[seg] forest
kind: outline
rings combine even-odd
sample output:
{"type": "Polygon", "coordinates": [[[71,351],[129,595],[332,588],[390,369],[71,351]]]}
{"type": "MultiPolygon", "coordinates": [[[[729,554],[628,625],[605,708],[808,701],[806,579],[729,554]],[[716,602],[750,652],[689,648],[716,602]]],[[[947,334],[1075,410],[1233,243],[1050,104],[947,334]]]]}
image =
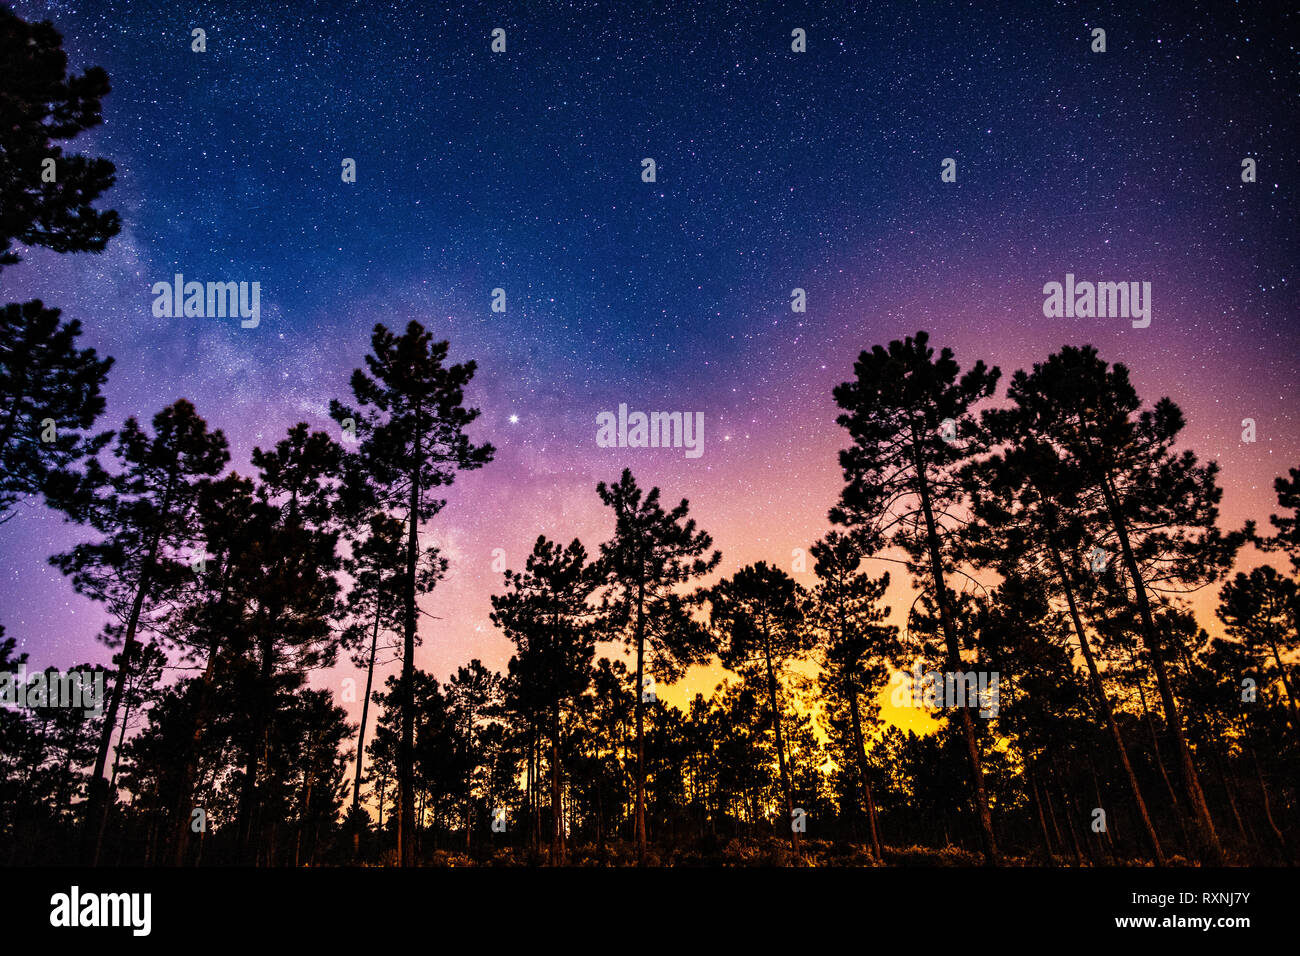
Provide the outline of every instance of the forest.
{"type": "MultiPolygon", "coordinates": [[[[1275,479],[1276,510],[1238,528],[1222,526],[1219,467],[1183,445],[1184,415],[1174,398],[1140,398],[1125,364],[1108,362],[1090,345],[1064,346],[1014,374],[932,343],[925,332],[865,347],[834,393],[843,488],[826,506],[830,529],[800,560],[777,554],[721,577],[722,556],[687,501],[618,469],[591,489],[611,531],[600,541],[536,539],[526,559],[499,573],[490,619],[515,649],[503,674],[472,658],[444,677],[417,667],[418,649],[439,636],[420,604],[454,571],[448,558],[421,540],[448,507],[475,507],[452,488],[461,473],[494,467],[495,448],[473,438],[480,411],[465,399],[478,369],[417,321],[357,341],[349,390],[329,398],[329,423],[301,422],[236,464],[217,413],[184,399],[109,423],[103,391],[115,361],[81,345],[82,323],[34,299],[0,309],[0,541],[17,507],[48,507],[77,528],[79,543],[48,561],[110,619],[99,638],[114,652],[102,714],[42,700],[0,709],[0,860],[4,865],[297,866],[916,866],[1294,865],[1300,826],[1300,724],[1294,694],[1300,638],[1300,466],[1275,479]],[[887,719],[881,700],[923,670],[997,694],[996,704],[939,693],[933,733],[904,732],[887,719]],[[311,678],[343,661],[366,673],[359,722],[311,678]],[[658,698],[691,667],[718,662],[731,676],[681,709],[658,698]],[[912,606],[891,611],[883,600],[893,574],[911,583],[912,606]],[[1210,589],[1215,621],[1197,620],[1189,599],[1210,589]]],[[[34,245],[66,253],[100,252],[122,227],[117,214],[90,206],[115,180],[110,161],[63,155],[57,143],[96,125],[109,79],[97,68],[69,77],[59,34],[0,9],[0,270],[34,245]],[[60,156],[57,182],[41,178],[42,157],[60,156]]],[[[0,622],[0,672],[28,665],[15,636],[0,622]]]]}

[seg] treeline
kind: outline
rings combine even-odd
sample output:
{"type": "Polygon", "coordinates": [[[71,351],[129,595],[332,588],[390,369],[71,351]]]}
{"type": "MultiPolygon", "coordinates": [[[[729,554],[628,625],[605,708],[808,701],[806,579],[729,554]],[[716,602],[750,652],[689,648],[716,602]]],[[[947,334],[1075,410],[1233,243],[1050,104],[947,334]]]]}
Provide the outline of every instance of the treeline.
{"type": "MultiPolygon", "coordinates": [[[[20,479],[87,532],[87,540],[50,560],[111,616],[101,638],[119,648],[102,717],[49,703],[0,713],[0,834],[9,863],[61,858],[142,863],[238,862],[273,865],[376,860],[411,865],[454,854],[476,860],[649,862],[937,859],[926,848],[966,861],[1291,863],[1297,824],[1295,664],[1300,616],[1300,468],[1276,482],[1278,509],[1267,530],[1219,528],[1217,466],[1175,447],[1184,418],[1168,398],[1144,408],[1122,365],[1107,365],[1093,349],[1068,347],[1012,377],[1003,402],[993,401],[1000,373],[979,362],[963,375],[947,349],[935,354],[924,333],[864,353],[835,395],[850,442],[840,457],[845,486],[829,513],[833,529],[785,568],[762,560],[715,581],[722,557],[684,499],[672,507],[628,472],[594,489],[613,530],[596,548],[539,537],[521,567],[503,572],[491,619],[516,648],[504,675],[471,661],[443,682],[415,667],[423,599],[449,573],[447,558],[420,542],[459,472],[489,465],[495,451],[466,434],[479,412],[463,402],[476,365],[447,363],[448,347],[414,322],[399,336],[379,324],[347,401],[332,401],[330,434],[299,422],[270,450],[254,449],[249,476],[230,471],[226,441],[184,400],[109,434],[78,433],[55,458],[32,453],[20,479]],[[982,697],[939,693],[933,735],[905,734],[881,719],[882,693],[909,707],[913,671],[999,676],[982,697]],[[360,726],[307,678],[348,655],[367,675],[360,726]],[[681,710],[660,700],[656,689],[715,659],[736,676],[681,710]],[[884,602],[890,562],[905,565],[916,596],[899,629],[884,602]],[[1215,585],[1224,638],[1211,639],[1186,607],[1186,594],[1215,585]],[[1290,565],[1233,572],[1245,546],[1285,555],[1290,565]],[[377,666],[401,661],[383,689],[373,686],[377,666]]],[[[36,383],[107,367],[63,326],[30,324],[47,341],[26,350],[36,383]]],[[[20,401],[15,435],[35,435],[43,397],[20,401]]],[[[3,669],[21,664],[11,635],[0,646],[3,669]]]]}

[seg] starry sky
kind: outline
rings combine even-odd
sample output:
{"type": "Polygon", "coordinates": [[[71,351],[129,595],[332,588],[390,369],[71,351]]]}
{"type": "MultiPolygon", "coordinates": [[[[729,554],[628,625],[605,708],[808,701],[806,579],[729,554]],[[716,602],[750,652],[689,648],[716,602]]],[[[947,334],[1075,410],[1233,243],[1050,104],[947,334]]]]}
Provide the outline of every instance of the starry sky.
{"type": "MultiPolygon", "coordinates": [[[[421,535],[451,559],[449,579],[427,600],[417,664],[441,677],[472,656],[503,670],[512,647],[488,622],[494,548],[519,568],[537,533],[595,548],[613,529],[594,487],[627,467],[673,502],[684,495],[723,553],[722,574],[762,558],[782,565],[822,534],[841,482],[835,454],[846,442],[830,393],[863,348],[924,329],[966,367],[981,358],[1011,374],[1066,344],[1096,344],[1105,360],[1126,363],[1147,402],[1168,394],[1187,412],[1186,445],[1223,466],[1225,526],[1269,514],[1272,478],[1300,462],[1296,376],[1300,323],[1297,307],[1297,19],[1278,4],[1118,4],[889,2],[856,5],[695,2],[501,4],[15,2],[21,17],[54,21],[75,70],[102,65],[113,82],[101,125],[66,148],[112,159],[119,179],[100,204],[119,210],[125,227],[101,256],[31,251],[0,280],[5,302],[38,297],[84,323],[83,343],[115,357],[103,429],[185,397],[229,437],[236,469],[299,420],[330,430],[327,408],[367,352],[371,327],[419,321],[480,367],[468,399],[483,410],[472,437],[498,447],[495,463],[456,481],[447,508],[421,535]],[[150,286],[179,272],[196,281],[260,281],[262,322],[251,330],[230,319],[154,318],[150,286]],[[1152,325],[1140,330],[1121,318],[1043,318],[1043,285],[1070,272],[1080,279],[1152,282],[1152,325]],[[704,451],[597,448],[595,415],[618,408],[704,413],[704,451]],[[1257,182],[1241,182],[1242,158],[1257,159],[1257,182]],[[490,52],[490,31],[506,30],[507,52],[490,52]],[[807,290],[807,313],[790,310],[794,287],[807,290]],[[1244,417],[1257,420],[1257,442],[1240,441],[1244,417]],[[1106,53],[1090,52],[1092,29],[1106,30],[1106,53]],[[806,30],[807,53],[791,52],[792,29],[806,30]],[[940,181],[943,159],[957,160],[957,182],[940,181]],[[507,312],[491,311],[492,289],[506,289],[507,312]],[[206,30],[206,53],[191,52],[192,29],[206,30]],[[356,159],[357,182],[341,181],[343,158],[356,159]],[[641,181],[645,157],[657,161],[657,182],[641,181]]],[[[46,560],[87,535],[34,501],[0,530],[0,620],[37,667],[109,658],[95,637],[103,618],[46,560]]],[[[674,703],[717,682],[714,668],[660,694],[674,703]]],[[[313,681],[327,688],[358,672],[345,664],[313,681]]],[[[901,579],[891,595],[896,609],[911,602],[901,579]]]]}

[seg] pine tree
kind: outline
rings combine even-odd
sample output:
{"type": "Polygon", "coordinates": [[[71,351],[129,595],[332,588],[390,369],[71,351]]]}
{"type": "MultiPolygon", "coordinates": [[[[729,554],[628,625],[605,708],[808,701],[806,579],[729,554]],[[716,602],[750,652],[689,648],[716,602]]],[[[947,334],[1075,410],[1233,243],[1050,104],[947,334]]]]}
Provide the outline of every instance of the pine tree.
{"type": "Polygon", "coordinates": [[[164,669],[168,664],[167,655],[155,644],[137,644],[132,658],[128,661],[123,654],[114,655],[113,664],[126,672],[124,696],[124,708],[109,784],[109,792],[115,791],[122,752],[127,730],[131,723],[132,711],[139,712],[142,707],[158,696],[157,686],[162,679],[164,669]]]}
{"type": "MultiPolygon", "coordinates": [[[[70,576],[77,591],[105,604],[123,624],[122,653],[129,661],[134,653],[139,629],[161,602],[186,576],[185,552],[195,540],[195,513],[202,480],[218,473],[230,459],[224,434],[210,431],[189,402],[181,399],[154,416],[152,437],[132,417],[127,420],[112,449],[120,469],[111,474],[93,457],[61,502],[73,520],[86,523],[102,534],[102,540],[79,545],[50,559],[53,564],[70,576]]],[[[125,684],[125,670],[120,669],[114,681],[93,770],[86,833],[95,835],[92,859],[97,862],[111,798],[104,772],[125,684]]]]}
{"type": "MultiPolygon", "coordinates": [[[[971,406],[993,393],[1000,373],[980,361],[963,376],[949,349],[943,349],[936,362],[925,332],[862,353],[855,364],[856,379],[834,389],[835,402],[844,410],[836,422],[848,430],[853,445],[839,454],[846,484],[830,520],[849,527],[873,551],[887,544],[901,545],[910,555],[913,575],[920,581],[928,580],[930,593],[938,610],[949,671],[962,671],[959,639],[952,617],[952,596],[946,581],[949,540],[956,523],[948,511],[962,496],[956,473],[969,454],[965,441],[975,430],[969,416],[971,406]]],[[[980,821],[985,861],[995,866],[999,859],[978,746],[968,707],[959,709],[971,776],[974,807],[980,821]]]]}
{"type": "Polygon", "coordinates": [[[255,855],[258,849],[259,767],[271,759],[274,724],[279,695],[296,691],[310,669],[333,665],[339,647],[340,587],[336,575],[342,565],[337,546],[341,528],[350,518],[341,502],[347,491],[342,475],[342,448],[323,432],[312,432],[300,422],[270,451],[254,448],[251,460],[261,473],[254,485],[255,520],[261,528],[253,547],[242,556],[237,590],[247,618],[246,640],[237,650],[246,675],[250,722],[245,740],[244,767],[238,819],[239,851],[255,855]]]}
{"type": "Polygon", "coordinates": [[[627,468],[616,485],[598,484],[597,491],[603,503],[615,512],[614,537],[601,545],[597,568],[604,585],[604,601],[609,631],[636,653],[636,788],[635,837],[639,862],[644,863],[646,850],[644,714],[647,652],[656,675],[667,683],[678,677],[689,664],[705,661],[713,652],[711,638],[693,619],[674,589],[714,570],[722,559],[718,550],[705,557],[712,545],[711,536],[697,529],[686,498],[669,512],[660,505],[658,487],[644,494],[627,468]]]}
{"type": "Polygon", "coordinates": [[[99,212],[90,205],[115,181],[115,168],[107,159],[63,154],[59,141],[69,140],[102,122],[101,99],[111,90],[106,72],[95,66],[81,74],[69,76],[61,36],[49,21],[27,23],[6,7],[0,6],[0,197],[0,269],[21,260],[12,248],[14,242],[49,248],[57,252],[100,252],[121,227],[116,211],[99,212]],[[52,169],[45,160],[54,160],[52,169]]]}
{"type": "Polygon", "coordinates": [[[452,484],[459,471],[477,469],[491,461],[495,452],[491,444],[473,445],[464,430],[478,417],[478,410],[464,406],[464,390],[477,370],[474,362],[446,365],[450,342],[436,342],[420,324],[412,321],[400,338],[379,323],[371,338],[372,353],[365,358],[367,371],[355,370],[350,384],[359,412],[336,400],[331,402],[330,414],[340,425],[351,421],[360,444],[357,455],[377,500],[389,511],[405,516],[408,536],[402,585],[403,623],[403,663],[399,689],[402,712],[397,764],[400,812],[398,824],[398,855],[402,866],[415,866],[414,825],[414,705],[411,686],[416,638],[420,523],[436,516],[446,502],[429,496],[431,489],[452,484]]]}
{"type": "Polygon", "coordinates": [[[816,635],[806,624],[804,614],[806,593],[786,572],[760,561],[741,569],[704,592],[701,597],[710,605],[710,621],[718,641],[720,660],[729,669],[760,674],[766,681],[769,719],[772,725],[780,779],[792,849],[797,859],[800,853],[799,833],[793,824],[794,819],[791,778],[782,730],[779,672],[789,660],[799,658],[815,645],[816,635]]]}
{"type": "MultiPolygon", "coordinates": [[[[1293,732],[1300,741],[1300,717],[1297,713],[1294,683],[1289,672],[1292,666],[1287,661],[1300,646],[1300,636],[1297,632],[1297,609],[1300,605],[1300,591],[1294,582],[1283,577],[1271,566],[1265,565],[1251,570],[1248,574],[1240,572],[1222,587],[1217,615],[1224,623],[1227,633],[1241,641],[1245,649],[1258,659],[1272,658],[1272,671],[1283,688],[1287,718],[1293,732]]],[[[1259,670],[1262,675],[1269,670],[1261,659],[1259,670]]]]}
{"type": "Polygon", "coordinates": [[[1165,591],[1179,587],[1190,590],[1216,579],[1228,568],[1249,531],[1224,535],[1217,527],[1218,503],[1222,496],[1215,462],[1202,466],[1190,450],[1177,454],[1172,448],[1185,423],[1180,408],[1166,397],[1144,411],[1124,365],[1104,363],[1093,347],[1066,347],[1029,371],[1015,373],[1007,393],[1024,425],[1082,466],[1089,487],[1099,493],[1119,550],[1116,572],[1122,571],[1153,671],[1203,849],[1211,862],[1221,864],[1225,858],[1202,790],[1170,681],[1153,603],[1153,587],[1165,591]]]}
{"type": "Polygon", "coordinates": [[[575,538],[566,548],[539,535],[522,572],[505,571],[506,593],[492,596],[492,619],[516,645],[517,653],[509,667],[522,686],[534,712],[543,715],[551,741],[551,796],[552,824],[551,865],[563,865],[566,853],[564,817],[561,804],[562,776],[562,724],[565,713],[590,684],[595,642],[597,609],[588,602],[599,583],[582,544],[575,538]]]}
{"type": "Polygon", "coordinates": [[[452,723],[457,729],[457,738],[465,748],[462,764],[464,772],[465,851],[471,851],[476,789],[490,795],[493,789],[492,760],[499,747],[502,728],[500,722],[504,700],[504,680],[501,674],[488,670],[476,657],[466,666],[460,666],[447,683],[447,695],[452,723]]]}
{"type": "MultiPolygon", "coordinates": [[[[400,593],[402,560],[405,545],[403,523],[382,513],[375,513],[369,519],[367,536],[353,543],[351,558],[344,561],[344,569],[354,583],[347,600],[352,621],[342,636],[343,645],[354,650],[353,664],[366,669],[365,693],[358,734],[351,815],[357,821],[365,814],[360,808],[360,791],[362,783],[367,722],[380,634],[398,630],[401,626],[401,608],[396,596],[400,593]]],[[[445,574],[448,562],[433,547],[426,552],[421,564],[420,592],[427,594],[445,574]]]]}
{"type": "Polygon", "coordinates": [[[1276,535],[1261,542],[1267,550],[1282,550],[1288,552],[1294,571],[1300,574],[1300,468],[1290,468],[1288,477],[1279,477],[1275,479],[1274,486],[1279,506],[1284,514],[1270,516],[1270,522],[1276,530],[1276,535]]]}
{"type": "Polygon", "coordinates": [[[79,350],[74,347],[82,329],[79,320],[60,323],[60,310],[45,308],[39,299],[19,305],[13,303],[0,309],[0,412],[0,524],[12,516],[14,504],[24,497],[42,493],[72,465],[99,452],[111,439],[111,432],[90,438],[80,433],[90,428],[106,407],[100,390],[114,361],[110,358],[99,359],[93,348],[79,350]]]}
{"type": "MultiPolygon", "coordinates": [[[[809,622],[819,636],[823,658],[823,674],[828,690],[843,700],[849,713],[853,755],[861,784],[873,851],[878,861],[883,862],[883,852],[878,830],[876,809],[870,785],[870,773],[863,730],[863,697],[883,683],[900,654],[896,627],[883,623],[890,610],[879,605],[890,583],[888,572],[875,579],[860,570],[864,555],[851,537],[832,531],[811,547],[818,583],[811,593],[808,610],[809,622]]],[[[865,705],[871,710],[879,709],[868,701],[865,705]]]]}
{"type": "Polygon", "coordinates": [[[1084,470],[1078,461],[1066,458],[1035,432],[1034,425],[1013,408],[987,410],[982,417],[986,441],[1002,450],[966,467],[963,474],[974,520],[967,525],[959,543],[975,564],[992,568],[1005,577],[1026,575],[1044,579],[1044,585],[1064,597],[1075,636],[1086,665],[1090,687],[1120,762],[1155,862],[1163,866],[1167,861],[1105,687],[1084,619],[1081,596],[1087,583],[1077,580],[1074,558],[1100,545],[1107,525],[1101,495],[1089,489],[1084,470]]]}

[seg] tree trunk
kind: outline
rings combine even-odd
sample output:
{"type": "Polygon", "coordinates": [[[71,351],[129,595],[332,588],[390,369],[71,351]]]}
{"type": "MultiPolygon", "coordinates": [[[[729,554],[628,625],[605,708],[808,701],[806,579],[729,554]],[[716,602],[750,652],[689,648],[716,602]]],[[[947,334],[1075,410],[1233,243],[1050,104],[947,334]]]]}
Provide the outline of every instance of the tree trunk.
{"type": "Polygon", "coordinates": [[[645,779],[643,727],[644,665],[644,584],[638,581],[636,628],[637,661],[636,669],[635,708],[636,736],[636,777],[635,839],[639,867],[644,865],[646,856],[645,779]]]}
{"type": "Polygon", "coordinates": [[[1054,754],[1049,748],[1046,753],[1049,763],[1048,769],[1050,785],[1055,788],[1057,797],[1061,802],[1066,818],[1066,830],[1069,836],[1075,859],[1076,865],[1081,867],[1084,865],[1083,850],[1077,835],[1077,828],[1076,811],[1061,780],[1059,766],[1054,754]]]}
{"type": "Polygon", "coordinates": [[[563,866],[565,862],[564,816],[561,791],[560,730],[559,707],[555,706],[552,717],[551,790],[551,805],[553,821],[553,830],[550,861],[552,866],[563,866]]]}
{"type": "MultiPolygon", "coordinates": [[[[1224,790],[1233,817],[1243,841],[1248,843],[1252,840],[1247,834],[1245,824],[1239,811],[1235,788],[1230,777],[1224,755],[1219,743],[1219,737],[1212,732],[1208,741],[1211,758],[1224,790]]],[[[1180,645],[1181,657],[1189,672],[1198,671],[1213,680],[1215,675],[1209,673],[1207,669],[1199,666],[1193,659],[1184,645],[1180,645]]]]}
{"type": "Polygon", "coordinates": [[[1025,766],[1037,817],[1044,856],[1044,863],[1050,867],[1054,863],[1052,846],[1047,827],[1042,795],[1040,791],[1036,772],[1032,769],[1032,759],[1026,759],[1025,766]]]}
{"type": "Polygon", "coordinates": [[[864,792],[872,848],[878,862],[884,864],[883,853],[878,833],[875,807],[870,784],[865,746],[860,721],[858,695],[856,685],[851,678],[848,693],[855,746],[855,755],[864,792]]]}
{"type": "Polygon", "coordinates": [[[1275,639],[1271,638],[1269,643],[1287,696],[1286,716],[1292,730],[1293,734],[1300,734],[1300,720],[1297,719],[1295,697],[1288,673],[1288,669],[1281,658],[1277,644],[1275,639]]]}
{"type": "MultiPolygon", "coordinates": [[[[1062,857],[1067,852],[1066,843],[1061,831],[1053,795],[1051,791],[1050,768],[1045,776],[1041,770],[1038,775],[1041,782],[1042,792],[1046,799],[1047,809],[1051,822],[1056,844],[1060,849],[1062,857]]],[[[1075,849],[1076,863],[1081,865],[1081,857],[1078,853],[1076,844],[1075,849]]]]}
{"type": "MultiPolygon", "coordinates": [[[[118,669],[103,726],[91,779],[91,797],[88,808],[87,826],[97,828],[91,861],[93,866],[98,866],[104,834],[107,826],[109,810],[115,798],[104,775],[112,735],[124,692],[125,662],[129,662],[137,645],[136,636],[144,601],[151,587],[161,536],[161,529],[152,538],[149,551],[143,565],[127,623],[122,652],[123,666],[118,669]]],[[[170,503],[168,495],[165,499],[159,520],[165,520],[170,503]]]]}
{"type": "MultiPolygon", "coordinates": [[[[918,493],[921,500],[926,529],[927,545],[936,602],[939,606],[941,623],[944,634],[949,669],[956,675],[962,668],[959,645],[948,601],[937,530],[932,508],[919,431],[914,421],[912,427],[912,441],[918,493]]],[[[980,822],[984,856],[987,865],[996,866],[1000,862],[984,780],[978,745],[968,706],[958,708],[971,769],[975,809],[980,822]]]]}
{"type": "Polygon", "coordinates": [[[1175,818],[1179,825],[1183,850],[1187,857],[1194,857],[1192,838],[1187,828],[1187,816],[1165,767],[1158,739],[1158,733],[1147,703],[1140,673],[1136,682],[1144,720],[1152,745],[1152,752],[1156,765],[1166,789],[1175,818]]]}
{"type": "Polygon", "coordinates": [[[1283,832],[1276,822],[1272,810],[1268,790],[1257,755],[1256,749],[1253,742],[1254,733],[1250,720],[1245,720],[1247,728],[1246,739],[1246,745],[1249,750],[1261,794],[1262,804],[1268,824],[1280,851],[1288,867],[1295,867],[1295,861],[1288,842],[1283,832]]]}
{"type": "Polygon", "coordinates": [[[124,713],[119,732],[118,746],[114,749],[114,756],[109,785],[109,792],[113,792],[116,788],[116,781],[119,769],[121,754],[123,748],[125,733],[129,720],[131,707],[128,700],[124,713]]]}
{"type": "MultiPolygon", "coordinates": [[[[380,642],[380,599],[377,595],[374,599],[374,629],[370,634],[370,661],[365,672],[365,696],[361,702],[361,726],[356,729],[356,774],[352,782],[352,819],[356,820],[356,810],[361,800],[361,769],[365,761],[365,719],[369,713],[370,705],[370,684],[374,679],[374,651],[380,642]]],[[[358,825],[352,835],[352,857],[356,857],[357,850],[361,841],[361,829],[358,825]]]]}
{"type": "MultiPolygon", "coordinates": [[[[1115,849],[1116,841],[1114,835],[1116,812],[1105,815],[1106,825],[1104,830],[1097,834],[1099,847],[1103,855],[1109,855],[1112,865],[1118,862],[1115,849]]],[[[1094,788],[1095,807],[1104,811],[1104,803],[1100,787],[1099,777],[1092,754],[1088,752],[1086,756],[1094,788]]]]}
{"type": "Polygon", "coordinates": [[[530,841],[533,854],[540,854],[540,834],[541,830],[540,803],[540,745],[537,724],[536,709],[530,712],[530,732],[529,751],[531,798],[530,841]]]}
{"type": "Polygon", "coordinates": [[[771,657],[770,642],[765,625],[764,630],[764,653],[769,692],[769,698],[772,716],[781,783],[786,807],[786,823],[790,828],[791,846],[797,862],[800,857],[800,844],[798,831],[793,827],[793,805],[790,778],[786,762],[783,738],[781,727],[781,717],[777,697],[776,681],[771,657]]]}
{"type": "MultiPolygon", "coordinates": [[[[273,637],[263,638],[252,731],[244,756],[244,774],[237,814],[237,857],[243,865],[256,864],[259,849],[260,797],[257,786],[257,775],[269,751],[269,732],[271,712],[274,708],[272,682],[274,671],[273,637]]],[[[268,622],[265,627],[274,628],[268,622]]]]}
{"type": "Polygon", "coordinates": [[[1224,866],[1224,855],[1207,805],[1184,733],[1180,715],[1168,677],[1157,631],[1143,580],[1129,541],[1127,525],[1109,475],[1102,474],[1102,488],[1109,512],[1118,537],[1122,557],[1133,586],[1145,644],[1150,654],[1169,730],[1174,737],[1182,774],[1201,841],[1211,863],[1224,866]]]}
{"type": "Polygon", "coordinates": [[[1162,866],[1167,865],[1167,860],[1152,821],[1125,744],[1114,717],[1112,708],[1100,676],[1077,606],[1072,585],[1062,558],[1056,545],[1053,541],[1049,546],[1057,574],[1061,582],[1067,601],[1071,618],[1087,667],[1094,695],[1102,712],[1109,732],[1115,746],[1129,785],[1130,792],[1137,807],[1147,841],[1152,850],[1156,864],[1162,866]]]}
{"type": "Polygon", "coordinates": [[[190,738],[191,742],[183,765],[174,816],[172,853],[174,866],[183,866],[188,849],[189,834],[192,826],[192,810],[189,806],[193,789],[193,781],[209,706],[211,687],[214,677],[220,638],[215,636],[210,643],[208,659],[201,679],[190,738]]]}
{"type": "MultiPolygon", "coordinates": [[[[404,867],[414,866],[416,861],[415,845],[414,766],[414,643],[416,627],[415,591],[418,555],[418,534],[421,463],[417,463],[411,475],[406,571],[404,585],[403,659],[400,700],[401,715],[398,754],[399,813],[397,833],[398,865],[404,867]]],[[[423,437],[416,435],[417,446],[423,437]]]]}

